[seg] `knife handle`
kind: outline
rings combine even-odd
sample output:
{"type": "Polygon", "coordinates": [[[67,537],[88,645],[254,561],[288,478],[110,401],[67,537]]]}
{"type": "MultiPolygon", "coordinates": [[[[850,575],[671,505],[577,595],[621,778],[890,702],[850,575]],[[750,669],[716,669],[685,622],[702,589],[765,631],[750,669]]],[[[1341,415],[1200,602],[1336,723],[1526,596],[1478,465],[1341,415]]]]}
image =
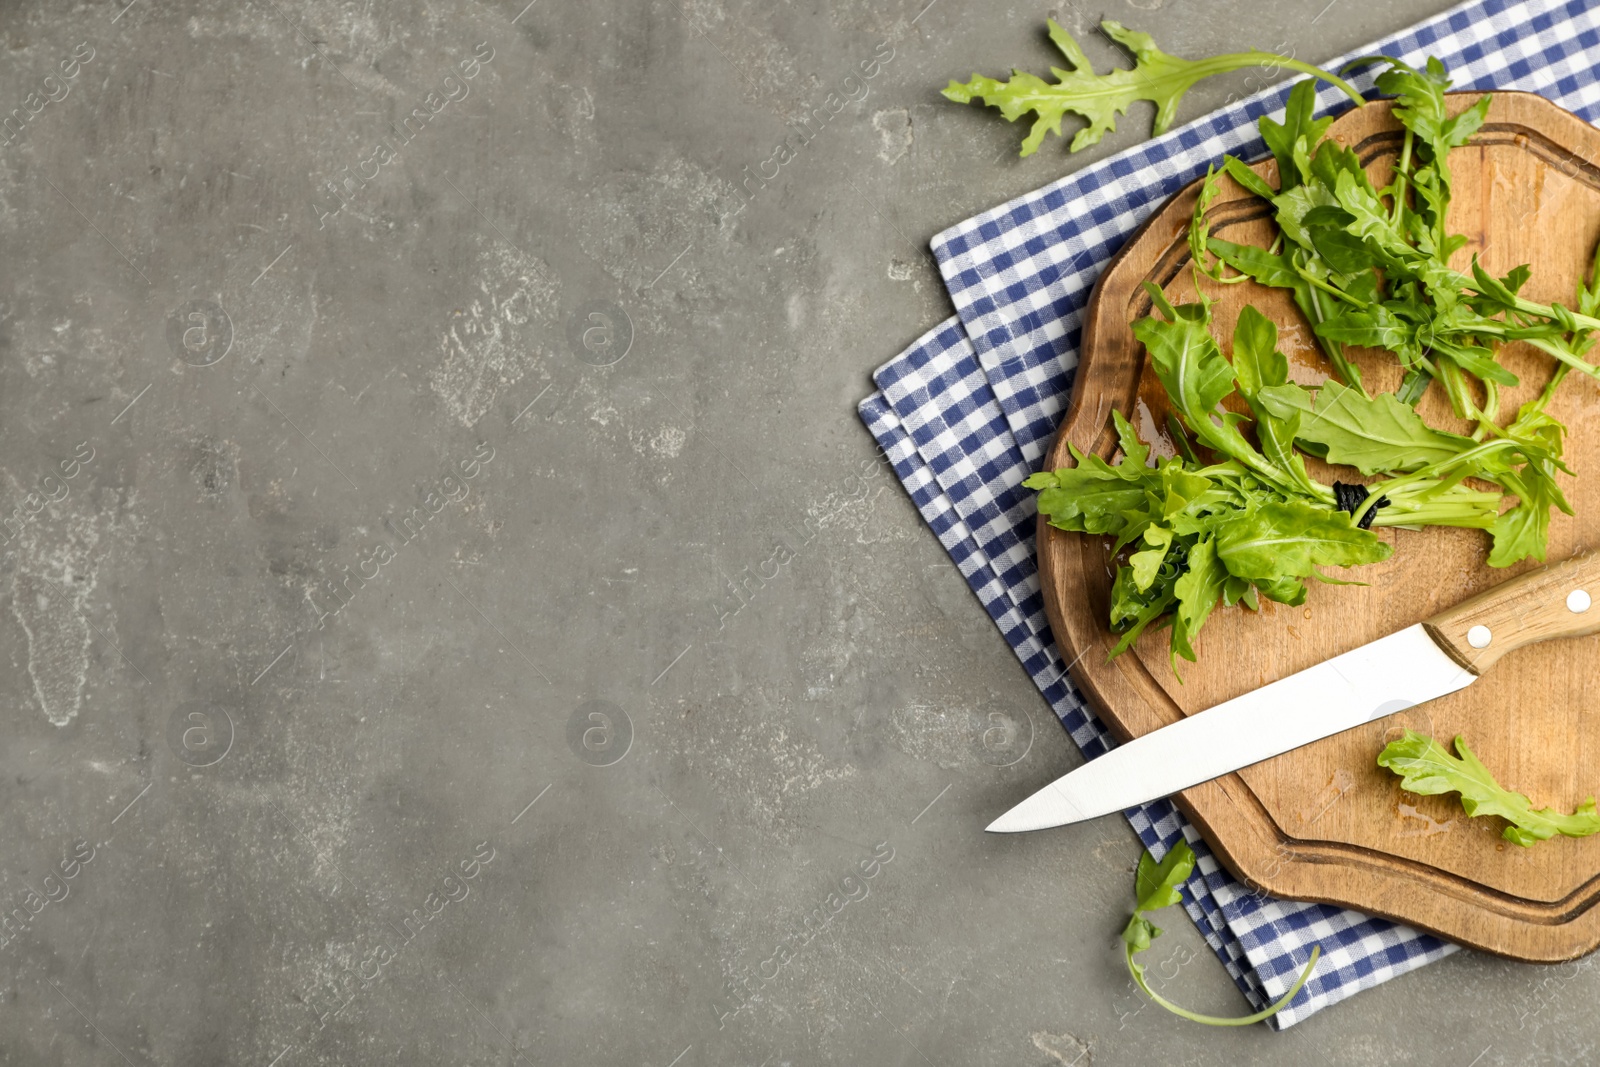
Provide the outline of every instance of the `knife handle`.
{"type": "Polygon", "coordinates": [[[1426,629],[1441,648],[1474,674],[1481,674],[1506,653],[1530,644],[1552,638],[1585,636],[1600,631],[1600,552],[1589,552],[1538,568],[1484,591],[1424,622],[1426,629]]]}

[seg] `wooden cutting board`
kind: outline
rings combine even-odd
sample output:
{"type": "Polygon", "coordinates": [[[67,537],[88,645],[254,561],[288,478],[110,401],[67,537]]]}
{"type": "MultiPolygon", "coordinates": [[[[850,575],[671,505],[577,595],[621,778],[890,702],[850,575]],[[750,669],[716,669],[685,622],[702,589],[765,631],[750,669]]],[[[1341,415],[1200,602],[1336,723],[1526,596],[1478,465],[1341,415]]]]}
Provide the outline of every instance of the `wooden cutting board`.
{"type": "MultiPolygon", "coordinates": [[[[1557,839],[1525,849],[1502,839],[1500,819],[1466,819],[1455,798],[1407,795],[1374,758],[1406,726],[1448,740],[1460,733],[1503,784],[1565,811],[1600,789],[1600,636],[1545,643],[1513,653],[1466,690],[1185,791],[1177,800],[1223,861],[1245,884],[1285,898],[1335,903],[1402,920],[1466,945],[1529,961],[1569,960],[1600,945],[1600,838],[1557,839]]],[[[1197,664],[1182,663],[1182,685],[1168,666],[1167,631],[1147,633],[1130,653],[1109,662],[1110,539],[1058,531],[1040,520],[1039,557],[1049,619],[1075,679],[1112,731],[1126,740],[1411,624],[1531,567],[1490,570],[1487,533],[1466,530],[1380,531],[1396,548],[1390,560],[1352,574],[1368,587],[1312,585],[1306,605],[1291,608],[1262,601],[1262,613],[1219,607],[1196,641],[1197,664]]],[[[1470,238],[1457,261],[1465,269],[1474,252],[1495,276],[1525,262],[1533,268],[1527,296],[1570,305],[1600,232],[1600,131],[1536,95],[1499,92],[1478,137],[1450,156],[1455,188],[1449,228],[1470,238]]],[[[1140,283],[1155,280],[1174,301],[1195,299],[1185,230],[1199,189],[1196,182],[1157,212],[1109,265],[1090,300],[1072,402],[1045,466],[1071,466],[1067,443],[1109,457],[1115,453],[1110,410],[1122,410],[1157,454],[1172,455],[1165,396],[1129,326],[1151,310],[1140,283]]],[[[1548,546],[1552,561],[1600,544],[1600,383],[1573,373],[1549,410],[1569,426],[1568,461],[1581,476],[1563,485],[1578,514],[1554,517],[1548,546]]],[[[1252,303],[1277,323],[1294,380],[1311,385],[1330,373],[1305,322],[1283,290],[1205,282],[1202,290],[1215,301],[1215,328],[1226,352],[1239,308],[1252,303]]],[[[1355,149],[1378,185],[1385,184],[1402,137],[1388,103],[1373,103],[1340,117],[1329,135],[1355,149]]],[[[1269,206],[1226,179],[1209,213],[1213,233],[1233,241],[1269,244],[1274,233],[1269,206]]],[[[1501,413],[1511,412],[1547,382],[1551,360],[1519,343],[1501,354],[1523,384],[1502,396],[1501,413]]],[[[1391,355],[1357,351],[1368,387],[1391,391],[1400,378],[1391,355]]],[[[1464,431],[1435,387],[1420,408],[1431,425],[1464,431]]],[[[1310,462],[1316,478],[1362,481],[1352,470],[1310,462]]],[[[1461,111],[1479,94],[1453,94],[1452,108],[1461,111]]],[[[1276,186],[1274,163],[1254,167],[1276,186]]]]}

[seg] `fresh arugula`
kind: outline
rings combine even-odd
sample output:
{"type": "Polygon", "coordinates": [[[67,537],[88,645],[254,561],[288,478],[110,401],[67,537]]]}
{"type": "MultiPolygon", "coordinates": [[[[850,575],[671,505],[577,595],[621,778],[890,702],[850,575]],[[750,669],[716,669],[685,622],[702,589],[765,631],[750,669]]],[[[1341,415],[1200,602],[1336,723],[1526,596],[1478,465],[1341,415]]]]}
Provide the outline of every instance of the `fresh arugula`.
{"type": "MultiPolygon", "coordinates": [[[[1518,378],[1498,362],[1497,350],[1505,341],[1524,340],[1569,368],[1600,378],[1600,370],[1583,358],[1593,329],[1600,328],[1600,274],[1579,285],[1574,310],[1559,304],[1540,305],[1518,294],[1530,274],[1525,264],[1496,279],[1474,259],[1467,274],[1449,264],[1467,240],[1446,226],[1452,179],[1447,155],[1481,128],[1491,99],[1488,95],[1451,117],[1445,94],[1451,84],[1443,65],[1433,59],[1420,71],[1390,57],[1371,57],[1357,62],[1389,65],[1376,81],[1380,91],[1396,95],[1395,114],[1406,130],[1390,184],[1378,189],[1353,151],[1324,138],[1329,119],[1314,119],[1314,85],[1302,81],[1292,89],[1282,124],[1263,116],[1258,127],[1277,164],[1277,189],[1231,159],[1222,168],[1246,190],[1272,203],[1282,240],[1268,250],[1213,238],[1203,217],[1191,221],[1190,239],[1202,271],[1223,280],[1223,265],[1262,284],[1290,290],[1340,381],[1367,398],[1359,370],[1345,355],[1346,345],[1392,352],[1407,375],[1395,399],[1413,407],[1436,379],[1459,417],[1479,424],[1478,438],[1493,432],[1500,387],[1518,385],[1518,378]]],[[[1210,202],[1218,174],[1209,174],[1200,199],[1210,202]]]]}
{"type": "MultiPolygon", "coordinates": [[[[1394,398],[1370,400],[1330,381],[1315,394],[1289,382],[1275,326],[1252,306],[1244,307],[1234,330],[1231,362],[1213,339],[1210,302],[1173,304],[1151,284],[1152,314],[1133,324],[1173,407],[1182,453],[1156,459],[1121,412],[1112,412],[1120,456],[1115,463],[1068,445],[1075,466],[1032,474],[1023,484],[1038,491],[1037,510],[1058,529],[1112,536],[1114,552],[1126,554],[1113,582],[1109,623],[1121,636],[1110,655],[1125,652],[1149,627],[1169,626],[1170,662],[1196,659],[1194,640],[1217,605],[1258,608],[1260,597],[1295,606],[1305,601],[1308,580],[1331,581],[1318,568],[1354,566],[1386,560],[1393,550],[1368,527],[1450,525],[1487,529],[1516,524],[1500,514],[1501,494],[1467,486],[1465,477],[1521,470],[1511,460],[1542,447],[1542,408],[1530,404],[1520,429],[1482,443],[1433,431],[1394,398]],[[1369,485],[1370,520],[1339,508],[1336,490],[1309,476],[1297,445],[1337,462],[1353,462],[1385,448],[1404,459],[1398,476],[1369,485]],[[1238,408],[1254,414],[1254,441],[1244,433],[1250,423],[1238,408]]],[[[1505,535],[1511,551],[1538,539],[1518,524],[1505,535]]]]}
{"type": "Polygon", "coordinates": [[[1463,809],[1469,817],[1496,816],[1509,823],[1502,831],[1503,838],[1525,847],[1559,834],[1570,837],[1584,837],[1600,832],[1600,815],[1592,795],[1568,815],[1551,808],[1534,809],[1528,797],[1502,787],[1459,735],[1454,740],[1455,756],[1435,739],[1408,729],[1401,738],[1387,744],[1377,759],[1377,764],[1401,776],[1400,788],[1419,795],[1459,794],[1463,809]]]}
{"type": "Polygon", "coordinates": [[[1255,50],[1190,61],[1160,50],[1150,36],[1106,19],[1100,25],[1105,34],[1133,54],[1135,66],[1098,74],[1074,38],[1053,20],[1048,20],[1048,35],[1072,69],[1052,68],[1055,84],[1016,69],[1009,82],[974,74],[966,84],[952,80],[942,95],[962,105],[977,100],[997,108],[1012,123],[1032,112],[1035,116],[1031,131],[1022,143],[1021,156],[1030,156],[1039,148],[1048,132],[1060,135],[1063,118],[1070,112],[1088,121],[1071,140],[1069,151],[1075,152],[1095,143],[1115,129],[1116,118],[1137,101],[1149,101],[1157,107],[1153,132],[1159,135],[1171,125],[1181,98],[1196,82],[1213,75],[1255,66],[1294,70],[1323,79],[1344,91],[1358,104],[1364,102],[1355,88],[1338,76],[1293,58],[1255,50]]]}
{"type": "MultiPolygon", "coordinates": [[[[1248,280],[1289,291],[1328,361],[1333,376],[1313,387],[1290,381],[1274,324],[1252,306],[1241,310],[1227,356],[1212,335],[1210,301],[1175,304],[1148,282],[1152,313],[1132,325],[1175,411],[1168,417],[1178,455],[1155,459],[1120,415],[1115,416],[1121,458],[1114,463],[1072,451],[1076,467],[1033,475],[1024,484],[1039,490],[1038,511],[1057,528],[1112,536],[1119,559],[1109,613],[1119,655],[1151,627],[1170,627],[1170,660],[1195,659],[1194,640],[1217,605],[1304,602],[1308,580],[1333,581],[1318,568],[1376,563],[1390,553],[1371,527],[1447,525],[1488,531],[1491,567],[1545,559],[1552,512],[1573,513],[1556,477],[1572,473],[1562,458],[1565,428],[1547,409],[1570,371],[1600,377],[1586,357],[1600,328],[1600,248],[1570,307],[1538,304],[1520,295],[1530,276],[1526,264],[1496,278],[1474,258],[1466,272],[1449,262],[1467,241],[1447,227],[1452,180],[1448,155],[1482,127],[1491,99],[1485,95],[1463,110],[1448,100],[1449,74],[1436,59],[1417,69],[1390,57],[1369,57],[1351,65],[1381,63],[1377,87],[1392,96],[1405,133],[1389,183],[1378,188],[1353,150],[1325,138],[1332,119],[1316,117],[1315,87],[1309,79],[1293,86],[1281,121],[1263,116],[1258,127],[1276,166],[1265,178],[1234,157],[1225,157],[1203,178],[1187,233],[1195,276],[1226,283],[1248,280]],[[1207,213],[1225,176],[1272,205],[1279,235],[1269,248],[1230,242],[1211,234],[1207,213]],[[1519,382],[1498,360],[1499,348],[1519,340],[1551,356],[1555,367],[1543,391],[1502,423],[1499,390],[1519,382]],[[1370,394],[1347,350],[1353,347],[1391,352],[1404,374],[1395,393],[1370,394]],[[1471,432],[1453,433],[1426,424],[1415,407],[1435,381],[1471,432]],[[1329,486],[1309,476],[1304,456],[1353,468],[1371,481],[1364,487],[1329,486]]],[[[1052,36],[1079,71],[1056,74],[1071,91],[1022,76],[998,89],[1040,91],[1011,97],[1008,117],[1040,111],[1026,155],[1065,111],[1047,112],[1045,99],[1089,117],[1088,141],[1111,127],[1111,104],[1134,72],[1094,75],[1070,38],[1052,23],[1052,36]]],[[[1158,52],[1142,35],[1135,46],[1145,97],[1175,104],[1196,66],[1158,52]]]]}
{"type": "Polygon", "coordinates": [[[1136,985],[1156,1003],[1171,1013],[1198,1023],[1216,1026],[1244,1026],[1263,1021],[1275,1015],[1292,1001],[1309,978],[1320,957],[1320,945],[1314,945],[1307,965],[1291,988],[1279,1000],[1262,1011],[1248,1016],[1232,1018],[1205,1015],[1177,1006],[1159,995],[1149,985],[1143,964],[1134,961],[1135,954],[1146,951],[1163,931],[1146,918],[1146,914],[1181,902],[1181,888],[1193,872],[1196,858],[1187,843],[1180,839],[1160,862],[1156,861],[1147,849],[1140,858],[1136,874],[1136,907],[1121,935],[1126,965],[1136,985]]]}

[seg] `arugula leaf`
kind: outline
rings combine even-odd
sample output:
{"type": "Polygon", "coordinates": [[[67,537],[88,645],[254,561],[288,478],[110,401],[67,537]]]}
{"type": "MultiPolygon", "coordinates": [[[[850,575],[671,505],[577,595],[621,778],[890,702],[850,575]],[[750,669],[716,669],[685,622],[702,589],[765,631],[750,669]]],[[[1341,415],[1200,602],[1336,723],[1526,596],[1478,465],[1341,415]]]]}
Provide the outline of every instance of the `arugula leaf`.
{"type": "Polygon", "coordinates": [[[1600,816],[1592,795],[1571,814],[1564,814],[1551,808],[1534,809],[1528,797],[1502,787],[1459,735],[1453,740],[1457,756],[1430,737],[1407,729],[1401,738],[1386,745],[1376,762],[1401,777],[1401,789],[1423,796],[1458,792],[1463,809],[1469,817],[1496,816],[1509,822],[1501,836],[1525,848],[1559,834],[1571,837],[1584,837],[1600,832],[1600,816]]]}
{"type": "Polygon", "coordinates": [[[1133,959],[1135,954],[1147,950],[1161,931],[1144,914],[1181,902],[1180,888],[1193,873],[1195,857],[1190,847],[1180,838],[1158,864],[1147,849],[1139,861],[1136,877],[1137,901],[1134,912],[1121,934],[1124,945],[1124,958],[1131,977],[1140,989],[1156,1003],[1171,1013],[1201,1024],[1217,1026],[1246,1026],[1269,1019],[1293,1000],[1308,979],[1320,957],[1320,945],[1313,945],[1307,966],[1284,996],[1264,1010],[1248,1016],[1232,1018],[1204,1015],[1179,1007],[1157,994],[1148,984],[1144,966],[1133,959]]]}
{"type": "MultiPolygon", "coordinates": [[[[1233,368],[1222,355],[1210,332],[1208,310],[1204,304],[1184,304],[1176,306],[1166,305],[1171,317],[1167,321],[1147,316],[1133,324],[1133,333],[1146,347],[1157,375],[1182,414],[1210,413],[1234,388],[1233,368]]],[[[1192,428],[1196,419],[1190,418],[1192,428]]]]}
{"type": "Polygon", "coordinates": [[[1192,261],[1200,271],[1215,279],[1221,280],[1221,263],[1207,264],[1205,255],[1210,226],[1206,213],[1219,191],[1216,166],[1209,166],[1196,202],[1188,232],[1188,239],[1192,261]]]}
{"type": "Polygon", "coordinates": [[[1382,394],[1369,398],[1330,379],[1313,394],[1295,383],[1272,386],[1261,391],[1260,404],[1280,420],[1300,414],[1301,422],[1297,437],[1301,446],[1332,463],[1352,465],[1366,475],[1397,471],[1414,471],[1434,463],[1445,461],[1476,444],[1471,438],[1436,430],[1426,425],[1414,409],[1400,402],[1393,394],[1382,394]]]}
{"type": "Polygon", "coordinates": [[[1544,480],[1525,477],[1520,473],[1507,471],[1496,480],[1519,498],[1518,503],[1501,515],[1490,529],[1493,542],[1488,562],[1491,567],[1507,567],[1529,557],[1541,563],[1545,561],[1551,508],[1554,502],[1544,480]]]}
{"type": "Polygon", "coordinates": [[[1245,305],[1238,316],[1233,337],[1232,363],[1240,394],[1248,401],[1255,399],[1262,389],[1282,385],[1288,380],[1288,359],[1276,349],[1278,332],[1276,325],[1252,305],[1245,305]]]}
{"type": "Polygon", "coordinates": [[[1317,566],[1349,566],[1382,561],[1392,555],[1392,547],[1368,530],[1355,526],[1349,514],[1297,500],[1266,503],[1218,529],[1216,554],[1229,573],[1245,578],[1308,577],[1317,566]]]}
{"type": "Polygon", "coordinates": [[[1309,178],[1310,154],[1333,121],[1332,116],[1318,120],[1313,118],[1316,92],[1314,83],[1305,81],[1296,84],[1291,91],[1286,106],[1284,122],[1280,124],[1265,116],[1258,121],[1258,129],[1277,162],[1280,192],[1286,193],[1309,178]]]}
{"type": "Polygon", "coordinates": [[[1247,164],[1234,156],[1224,156],[1222,163],[1223,170],[1237,183],[1254,195],[1270,200],[1276,195],[1276,191],[1247,164]]]}
{"type": "Polygon", "coordinates": [[[1131,554],[1128,558],[1135,588],[1142,593],[1148,591],[1157,578],[1172,543],[1172,530],[1151,524],[1142,532],[1142,539],[1150,548],[1131,554]]]}
{"type": "Polygon", "coordinates": [[[1293,58],[1255,50],[1192,61],[1163,52],[1149,35],[1128,29],[1111,20],[1101,22],[1102,31],[1134,55],[1134,67],[1114,69],[1104,75],[1097,73],[1076,41],[1052,19],[1048,21],[1048,35],[1072,69],[1052,68],[1055,84],[1015,69],[1009,82],[974,74],[966,84],[952,81],[942,94],[948,99],[963,104],[978,100],[997,108],[1012,123],[1031,113],[1037,116],[1020,152],[1024,158],[1038,150],[1048,132],[1060,135],[1062,119],[1071,112],[1088,122],[1074,137],[1068,150],[1074,152],[1094,144],[1115,128],[1117,114],[1124,114],[1135,101],[1149,101],[1157,107],[1153,132],[1161,135],[1173,122],[1179,102],[1191,86],[1205,77],[1254,66],[1287,68],[1320,78],[1340,88],[1358,104],[1364,100],[1353,86],[1333,74],[1293,58]]]}
{"type": "Polygon", "coordinates": [[[1171,655],[1174,668],[1179,654],[1193,663],[1196,659],[1191,642],[1221,597],[1230,572],[1218,558],[1214,539],[1209,537],[1198,541],[1188,552],[1186,571],[1173,584],[1177,601],[1173,630],[1171,655]]]}

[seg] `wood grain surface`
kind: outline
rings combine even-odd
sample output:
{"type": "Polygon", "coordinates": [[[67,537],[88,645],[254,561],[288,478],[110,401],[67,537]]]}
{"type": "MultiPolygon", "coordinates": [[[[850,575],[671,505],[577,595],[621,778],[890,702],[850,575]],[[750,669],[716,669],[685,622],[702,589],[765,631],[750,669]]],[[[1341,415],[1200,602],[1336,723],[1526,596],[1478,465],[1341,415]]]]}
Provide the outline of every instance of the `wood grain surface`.
{"type": "MultiPolygon", "coordinates": [[[[1399,919],[1464,944],[1532,962],[1571,959],[1600,945],[1600,837],[1547,841],[1527,850],[1502,839],[1499,819],[1466,819],[1454,797],[1409,796],[1374,758],[1406,726],[1447,740],[1460,733],[1504,784],[1566,811],[1600,788],[1600,636],[1545,641],[1510,652],[1464,691],[1322,741],[1183,792],[1177,801],[1227,866],[1248,885],[1282,897],[1340,904],[1399,919]]],[[[1040,577],[1053,630],[1077,683],[1115,734],[1131,738],[1458,605],[1487,587],[1531,569],[1531,563],[1500,571],[1487,567],[1488,534],[1468,529],[1381,530],[1396,548],[1390,560],[1352,572],[1366,587],[1313,585],[1306,604],[1295,609],[1263,601],[1261,614],[1219,606],[1196,641],[1198,664],[1182,664],[1182,684],[1169,667],[1166,631],[1147,633],[1130,653],[1109,662],[1108,602],[1114,566],[1109,539],[1059,531],[1039,522],[1040,577]]],[[[1475,252],[1496,276],[1523,262],[1533,268],[1527,296],[1570,304],[1600,232],[1600,131],[1533,94],[1500,93],[1475,141],[1451,154],[1455,191],[1448,224],[1470,239],[1456,260],[1464,268],[1475,252]]],[[[1163,429],[1170,407],[1129,325],[1150,310],[1139,283],[1153,279],[1176,301],[1196,298],[1185,233],[1198,189],[1191,185],[1155,214],[1108,266],[1088,306],[1072,402],[1045,466],[1070,466],[1066,445],[1113,456],[1110,410],[1120,409],[1161,456],[1175,448],[1163,429]]],[[[1562,560],[1600,542],[1600,382],[1569,375],[1549,410],[1569,426],[1568,460],[1580,477],[1563,481],[1577,515],[1553,517],[1549,559],[1562,560]]],[[[1314,385],[1330,373],[1303,318],[1282,290],[1205,282],[1201,290],[1215,300],[1215,328],[1226,349],[1240,307],[1252,303],[1277,323],[1294,380],[1314,385]]],[[[1387,103],[1374,103],[1341,116],[1329,135],[1356,150],[1377,183],[1385,183],[1402,136],[1387,103]]],[[[1266,245],[1274,235],[1269,206],[1226,179],[1209,213],[1215,235],[1266,245]]],[[[1522,384],[1503,395],[1501,412],[1510,412],[1546,384],[1553,362],[1524,345],[1511,345],[1501,355],[1522,384]]],[[[1400,378],[1391,355],[1354,352],[1369,389],[1392,390],[1400,378]]],[[[1435,388],[1420,409],[1432,425],[1465,431],[1435,388]]],[[[1361,480],[1353,471],[1307,460],[1317,478],[1361,480]]],[[[1276,186],[1275,164],[1267,160],[1254,168],[1276,186]]],[[[1478,94],[1455,94],[1451,107],[1464,109],[1478,94]]]]}

